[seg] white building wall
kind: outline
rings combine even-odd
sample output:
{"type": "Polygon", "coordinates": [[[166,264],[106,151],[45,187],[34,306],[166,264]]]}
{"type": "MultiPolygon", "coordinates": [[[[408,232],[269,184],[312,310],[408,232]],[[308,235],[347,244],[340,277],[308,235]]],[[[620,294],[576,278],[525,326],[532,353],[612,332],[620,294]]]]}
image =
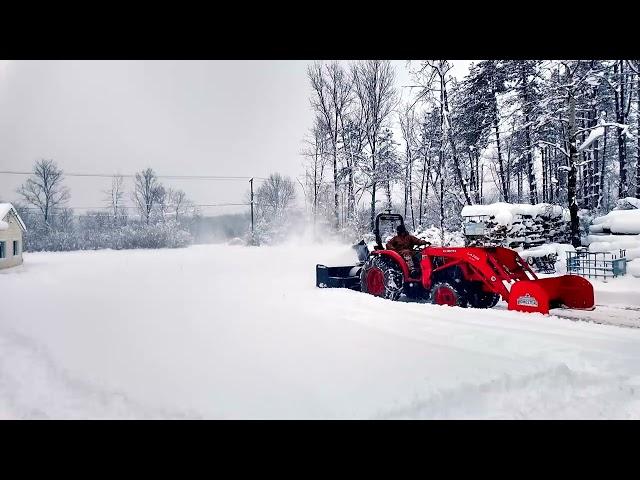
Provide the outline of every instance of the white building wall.
{"type": "Polygon", "coordinates": [[[8,229],[0,229],[0,241],[5,242],[5,258],[0,258],[0,269],[7,268],[21,264],[23,261],[22,255],[23,241],[22,229],[18,221],[12,212],[9,212],[2,220],[8,223],[8,229]],[[18,241],[18,255],[13,255],[13,241],[18,241]]]}

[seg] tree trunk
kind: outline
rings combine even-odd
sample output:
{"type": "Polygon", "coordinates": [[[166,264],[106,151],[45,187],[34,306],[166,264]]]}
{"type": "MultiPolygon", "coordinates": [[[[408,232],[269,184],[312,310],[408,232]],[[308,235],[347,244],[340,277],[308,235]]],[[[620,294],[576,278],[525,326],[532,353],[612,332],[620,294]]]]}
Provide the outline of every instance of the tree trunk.
{"type": "MultiPolygon", "coordinates": [[[[581,154],[582,161],[581,174],[581,181],[582,203],[581,201],[582,208],[589,209],[590,207],[589,197],[588,172],[588,166],[587,151],[588,150],[584,149],[581,154]]],[[[583,130],[581,133],[581,144],[584,143],[586,136],[586,132],[583,130]]],[[[581,122],[582,130],[587,126],[584,119],[582,119],[581,122]]]]}
{"type": "Polygon", "coordinates": [[[414,210],[413,203],[413,188],[412,181],[413,161],[413,156],[409,166],[409,203],[412,222],[412,227],[414,231],[416,227],[415,222],[414,210]]]}
{"type": "MultiPolygon", "coordinates": [[[[619,181],[618,198],[623,198],[627,196],[628,188],[627,182],[625,138],[622,134],[623,130],[621,127],[616,127],[617,131],[618,154],[619,164],[619,181]]],[[[623,62],[621,59],[619,62],[620,67],[619,80],[620,90],[615,89],[614,94],[616,117],[617,124],[625,124],[624,105],[625,101],[623,70],[623,62]]],[[[614,74],[618,74],[618,63],[616,63],[614,67],[614,74]]]]}
{"type": "Polygon", "coordinates": [[[540,155],[542,158],[542,202],[547,204],[547,160],[545,154],[544,148],[540,148],[540,155]]]}
{"type": "MultiPolygon", "coordinates": [[[[571,222],[571,242],[574,247],[580,246],[578,207],[576,195],[576,162],[577,158],[576,137],[576,124],[575,101],[574,91],[571,87],[568,92],[569,114],[568,136],[569,140],[569,166],[567,192],[571,222]]],[[[571,86],[573,82],[573,76],[571,70],[567,68],[568,79],[566,83],[571,86]]]]}
{"type": "Polygon", "coordinates": [[[605,133],[603,136],[603,142],[602,157],[600,161],[599,191],[596,208],[601,210],[602,204],[602,198],[604,190],[605,168],[606,158],[607,136],[607,130],[605,126],[605,133]]]}
{"type": "Polygon", "coordinates": [[[376,172],[375,149],[375,145],[372,151],[372,190],[371,199],[370,222],[370,226],[372,232],[375,227],[375,220],[376,188],[376,172]]]}
{"type": "Polygon", "coordinates": [[[337,161],[337,156],[336,147],[337,139],[334,143],[333,154],[333,163],[334,185],[334,206],[335,228],[336,230],[339,229],[339,201],[338,184],[337,161]]]}
{"type": "Polygon", "coordinates": [[[636,112],[637,120],[637,125],[638,129],[637,138],[637,143],[636,166],[636,198],[640,198],[640,74],[637,74],[637,88],[636,92],[637,100],[637,114],[636,112]]]}
{"type": "MultiPolygon", "coordinates": [[[[466,183],[463,178],[456,150],[456,146],[454,141],[449,122],[450,115],[449,114],[448,99],[444,75],[440,74],[442,94],[442,96],[444,103],[444,115],[446,115],[446,134],[450,144],[452,152],[452,157],[454,165],[467,205],[472,205],[473,203],[469,195],[466,183]]],[[[443,118],[443,128],[445,127],[444,116],[443,118]]]]}
{"type": "Polygon", "coordinates": [[[525,142],[527,154],[527,169],[529,188],[529,202],[535,205],[538,201],[537,189],[535,179],[533,154],[531,149],[530,122],[530,108],[528,96],[528,83],[525,68],[525,62],[521,62],[521,70],[520,68],[524,103],[525,119],[525,142]]]}
{"type": "Polygon", "coordinates": [[[501,194],[503,201],[508,202],[508,189],[507,185],[502,157],[499,130],[497,115],[497,111],[493,121],[494,125],[496,141],[497,145],[497,152],[499,167],[499,171],[501,183],[501,194]]]}

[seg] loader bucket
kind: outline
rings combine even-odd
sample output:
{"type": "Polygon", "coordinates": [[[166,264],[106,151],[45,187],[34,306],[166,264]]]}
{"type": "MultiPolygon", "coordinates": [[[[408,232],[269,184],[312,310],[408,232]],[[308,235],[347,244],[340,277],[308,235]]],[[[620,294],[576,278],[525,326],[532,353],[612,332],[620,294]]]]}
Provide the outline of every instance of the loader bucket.
{"type": "Polygon", "coordinates": [[[324,265],[318,264],[316,267],[316,286],[320,288],[347,288],[355,290],[360,290],[360,273],[361,267],[353,265],[347,266],[328,267],[324,265]]]}
{"type": "Polygon", "coordinates": [[[526,312],[536,312],[547,314],[550,308],[564,307],[565,308],[591,310],[595,308],[594,292],[592,284],[584,278],[576,275],[563,275],[563,276],[530,280],[519,281],[512,285],[509,296],[508,309],[526,312]]]}

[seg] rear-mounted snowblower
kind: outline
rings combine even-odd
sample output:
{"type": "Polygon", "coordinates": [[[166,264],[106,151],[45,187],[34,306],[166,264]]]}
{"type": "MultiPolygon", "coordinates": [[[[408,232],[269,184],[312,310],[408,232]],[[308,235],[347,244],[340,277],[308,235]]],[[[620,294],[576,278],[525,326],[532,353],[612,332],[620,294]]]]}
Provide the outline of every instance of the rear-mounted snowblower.
{"type": "Polygon", "coordinates": [[[403,293],[409,297],[429,300],[434,304],[479,308],[492,308],[502,298],[508,305],[509,310],[547,314],[549,309],[558,307],[591,310],[595,308],[593,287],[589,281],[577,275],[568,275],[539,279],[526,262],[513,250],[502,247],[426,247],[416,250],[415,264],[421,268],[411,276],[406,261],[398,252],[383,248],[380,232],[380,222],[404,225],[403,217],[398,214],[384,213],[377,216],[375,226],[376,245],[371,253],[363,241],[353,247],[358,251],[359,262],[355,265],[334,267],[316,265],[316,286],[323,288],[348,288],[365,292],[377,296],[395,300],[403,293]]]}

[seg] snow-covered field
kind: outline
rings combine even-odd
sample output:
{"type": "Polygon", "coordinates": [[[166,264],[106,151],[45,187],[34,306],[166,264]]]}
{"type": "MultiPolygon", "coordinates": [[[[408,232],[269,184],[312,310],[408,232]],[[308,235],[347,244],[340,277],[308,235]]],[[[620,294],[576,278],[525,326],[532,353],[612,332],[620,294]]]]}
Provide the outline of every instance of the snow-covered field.
{"type": "MultiPolygon", "coordinates": [[[[0,272],[0,418],[640,418],[640,330],[503,310],[471,310],[407,302],[392,302],[350,291],[315,288],[315,263],[338,264],[351,262],[352,254],[348,247],[336,245],[247,248],[239,246],[206,245],[184,249],[24,254],[24,266],[0,272]]],[[[626,306],[640,304],[629,292],[640,290],[626,279],[597,285],[596,299],[626,306]]]]}

